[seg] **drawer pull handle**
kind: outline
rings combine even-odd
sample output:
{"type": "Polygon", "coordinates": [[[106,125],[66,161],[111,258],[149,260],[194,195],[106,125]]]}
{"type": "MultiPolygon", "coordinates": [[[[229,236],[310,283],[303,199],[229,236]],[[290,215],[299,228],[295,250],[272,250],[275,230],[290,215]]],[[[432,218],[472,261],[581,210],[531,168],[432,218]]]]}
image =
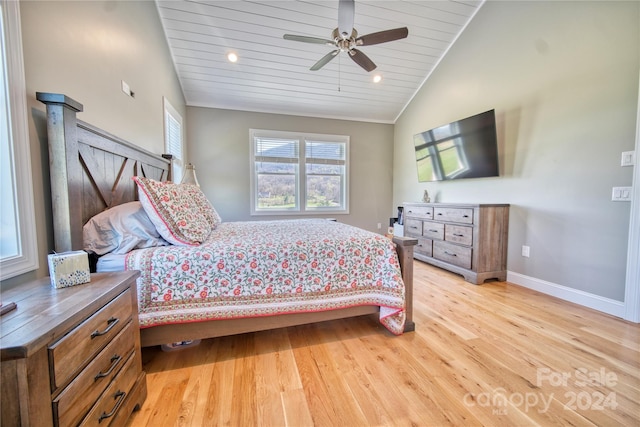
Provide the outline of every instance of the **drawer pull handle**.
{"type": "Polygon", "coordinates": [[[410,226],[410,228],[414,229],[418,229],[418,227],[416,226],[410,226]]]}
{"type": "Polygon", "coordinates": [[[92,339],[96,337],[101,336],[106,334],[119,322],[118,318],[111,317],[111,318],[106,321],[108,325],[106,329],[102,331],[95,330],[91,335],[92,339]]]}
{"type": "Polygon", "coordinates": [[[464,218],[468,218],[469,216],[470,215],[465,215],[467,214],[463,215],[464,218]]]}
{"type": "Polygon", "coordinates": [[[436,233],[440,230],[435,229],[430,229],[427,231],[436,233]]]}
{"type": "Polygon", "coordinates": [[[447,255],[457,257],[457,254],[455,253],[450,252],[445,250],[444,253],[447,255]]]}
{"type": "Polygon", "coordinates": [[[112,417],[118,410],[123,401],[126,396],[127,393],[119,390],[114,394],[114,399],[118,399],[113,409],[108,413],[103,412],[100,416],[98,421],[100,423],[105,419],[112,417]]]}
{"type": "Polygon", "coordinates": [[[464,234],[454,233],[453,232],[453,236],[460,237],[464,237],[464,234]]]}
{"type": "Polygon", "coordinates": [[[118,365],[119,361],[123,358],[119,355],[115,354],[111,359],[112,364],[111,365],[109,369],[105,372],[100,372],[94,377],[94,381],[96,381],[101,378],[108,376],[115,368],[118,365]]]}

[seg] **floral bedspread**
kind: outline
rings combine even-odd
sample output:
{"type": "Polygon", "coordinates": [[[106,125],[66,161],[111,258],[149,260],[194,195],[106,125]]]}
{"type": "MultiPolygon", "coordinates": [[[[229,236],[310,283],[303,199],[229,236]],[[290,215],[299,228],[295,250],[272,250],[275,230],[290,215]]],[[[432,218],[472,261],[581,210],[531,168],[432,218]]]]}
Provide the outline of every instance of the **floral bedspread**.
{"type": "Polygon", "coordinates": [[[142,276],[138,279],[139,319],[141,328],[167,324],[321,311],[365,305],[379,305],[381,323],[394,334],[403,333],[405,318],[405,292],[394,244],[386,237],[341,223],[320,219],[238,222],[220,223],[205,242],[198,247],[165,246],[132,251],[126,258],[127,270],[140,270],[142,276]]]}

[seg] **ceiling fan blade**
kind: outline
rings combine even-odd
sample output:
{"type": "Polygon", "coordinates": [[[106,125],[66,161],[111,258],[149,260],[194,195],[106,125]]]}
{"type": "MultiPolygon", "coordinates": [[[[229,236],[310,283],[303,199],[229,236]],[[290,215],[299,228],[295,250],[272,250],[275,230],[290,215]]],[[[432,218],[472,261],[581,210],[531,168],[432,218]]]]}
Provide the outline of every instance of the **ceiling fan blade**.
{"type": "Polygon", "coordinates": [[[348,39],[351,35],[353,30],[354,21],[355,7],[354,0],[339,0],[338,19],[338,27],[340,36],[344,39],[348,39]]]}
{"type": "Polygon", "coordinates": [[[304,36],[299,35],[285,34],[283,37],[284,39],[294,41],[309,43],[317,44],[334,45],[334,41],[320,38],[304,36]]]}
{"type": "Polygon", "coordinates": [[[361,36],[357,38],[355,42],[357,46],[364,46],[377,44],[401,39],[408,37],[408,27],[403,27],[394,29],[382,31],[361,36]]]}
{"type": "Polygon", "coordinates": [[[313,65],[310,69],[312,71],[316,71],[320,69],[329,62],[336,56],[337,56],[340,51],[341,50],[337,49],[326,55],[313,65]]]}
{"type": "Polygon", "coordinates": [[[367,55],[365,55],[362,51],[355,49],[350,49],[348,53],[352,60],[368,72],[372,71],[377,67],[375,63],[369,59],[367,55]]]}

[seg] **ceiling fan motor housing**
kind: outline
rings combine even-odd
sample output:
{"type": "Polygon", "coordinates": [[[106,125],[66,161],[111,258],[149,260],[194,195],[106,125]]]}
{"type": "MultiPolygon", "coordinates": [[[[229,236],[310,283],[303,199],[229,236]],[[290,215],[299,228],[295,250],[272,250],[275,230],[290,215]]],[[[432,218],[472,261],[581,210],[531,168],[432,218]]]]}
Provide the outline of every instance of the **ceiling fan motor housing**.
{"type": "Polygon", "coordinates": [[[354,46],[356,45],[356,39],[358,34],[356,29],[353,29],[349,38],[346,38],[341,35],[338,28],[335,28],[332,33],[332,37],[336,45],[341,51],[346,52],[354,46]]]}

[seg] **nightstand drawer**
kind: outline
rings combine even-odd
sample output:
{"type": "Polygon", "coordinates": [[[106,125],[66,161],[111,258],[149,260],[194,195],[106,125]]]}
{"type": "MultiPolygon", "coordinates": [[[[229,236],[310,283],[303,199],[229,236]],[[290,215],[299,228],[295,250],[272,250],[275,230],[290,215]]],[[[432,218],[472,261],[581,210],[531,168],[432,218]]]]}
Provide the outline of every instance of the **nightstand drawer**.
{"type": "Polygon", "coordinates": [[[472,248],[459,246],[440,241],[433,241],[433,257],[457,266],[468,269],[471,268],[471,262],[472,248]]]}
{"type": "Polygon", "coordinates": [[[69,380],[70,376],[79,370],[115,336],[125,325],[132,316],[132,292],[128,289],[110,302],[60,340],[49,347],[50,362],[52,366],[53,378],[52,391],[62,386],[69,380]]]}
{"type": "Polygon", "coordinates": [[[96,403],[82,423],[81,427],[90,426],[101,427],[108,426],[111,421],[121,407],[135,383],[139,372],[135,365],[135,354],[132,354],[127,361],[118,375],[96,403]]]}
{"type": "Polygon", "coordinates": [[[129,356],[134,351],[136,331],[133,330],[131,320],[122,330],[70,384],[53,402],[54,418],[58,419],[58,427],[77,426],[94,404],[102,393],[117,374],[129,356]]]}
{"type": "Polygon", "coordinates": [[[468,224],[473,224],[473,209],[467,208],[443,208],[435,207],[434,210],[434,219],[444,221],[454,222],[468,224]]]}
{"type": "Polygon", "coordinates": [[[409,236],[416,237],[422,236],[423,230],[423,226],[422,221],[418,220],[410,219],[406,219],[404,225],[404,231],[405,235],[409,236]]]}
{"type": "Polygon", "coordinates": [[[460,244],[468,246],[472,246],[473,240],[473,227],[467,226],[461,226],[449,224],[445,224],[445,240],[451,242],[460,244]]]}
{"type": "Polygon", "coordinates": [[[407,206],[405,213],[405,217],[418,217],[424,219],[433,219],[433,207],[413,206],[407,206]]]}
{"type": "Polygon", "coordinates": [[[444,224],[435,222],[424,221],[423,226],[423,236],[435,240],[444,240],[444,224]]]}

